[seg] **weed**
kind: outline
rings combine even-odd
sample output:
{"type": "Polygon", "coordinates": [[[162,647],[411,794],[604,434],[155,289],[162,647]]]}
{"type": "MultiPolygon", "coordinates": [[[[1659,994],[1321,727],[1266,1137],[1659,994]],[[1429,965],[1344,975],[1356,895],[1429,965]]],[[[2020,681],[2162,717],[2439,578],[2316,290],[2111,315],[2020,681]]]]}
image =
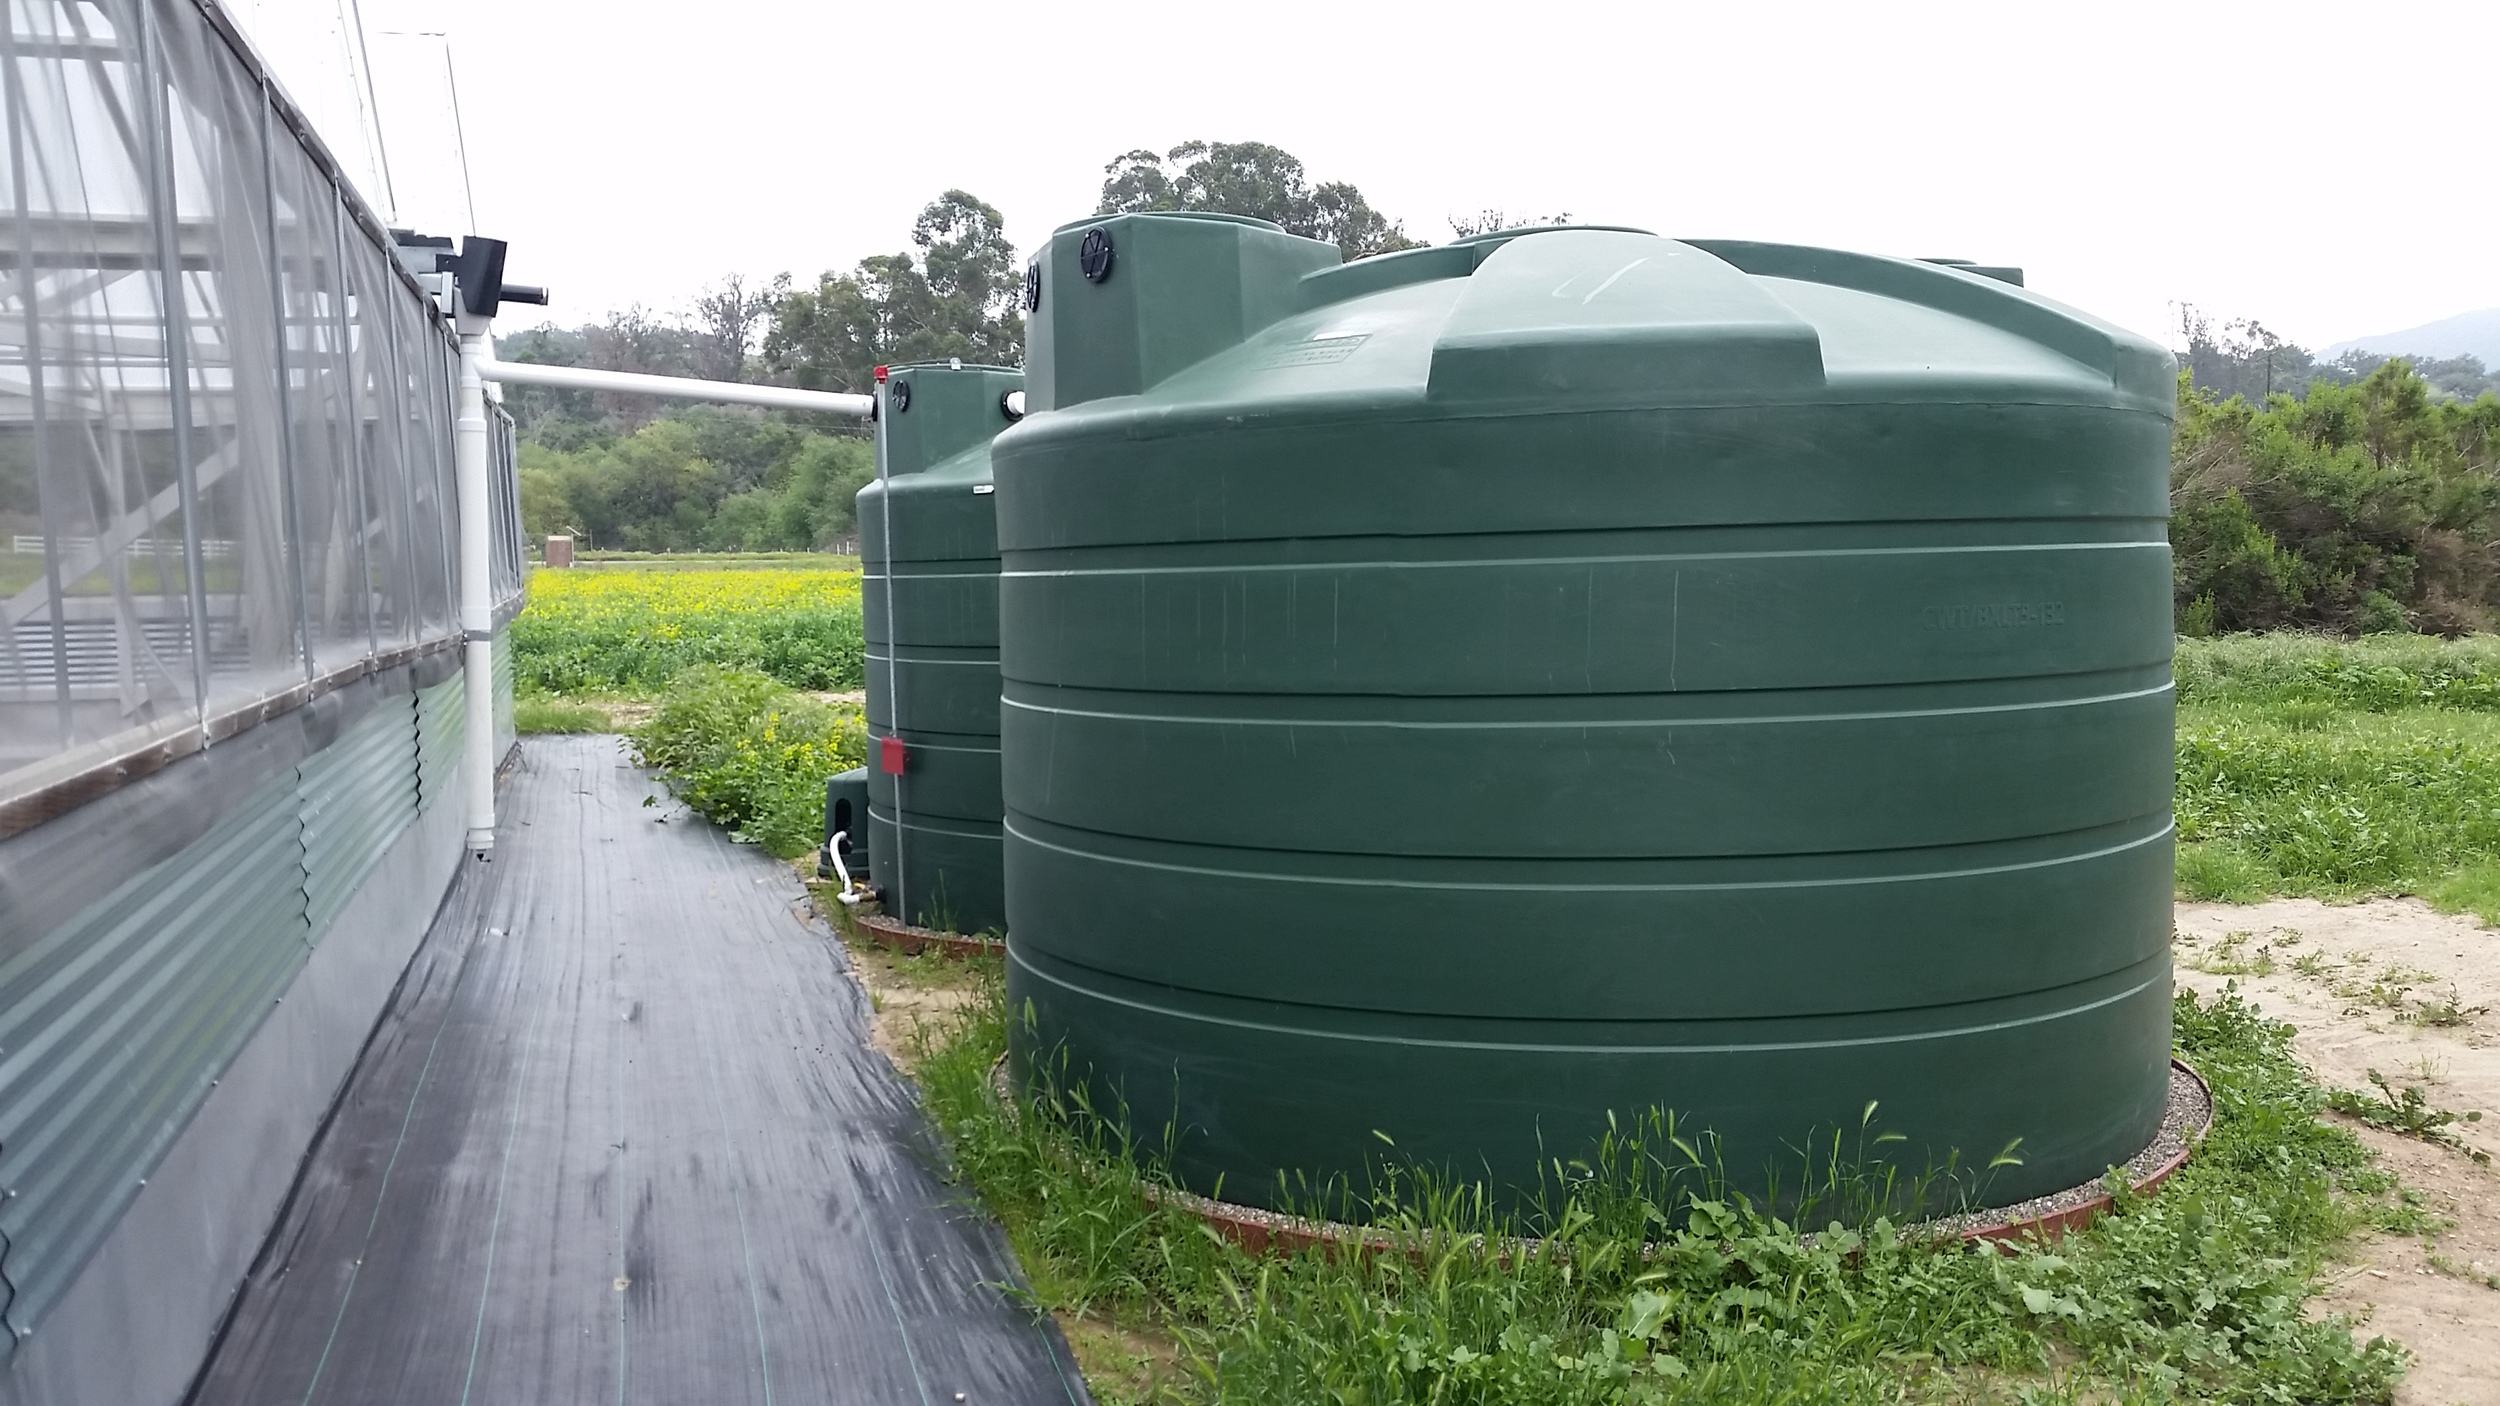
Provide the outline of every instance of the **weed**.
{"type": "Polygon", "coordinates": [[[2416,1057],[2407,1063],[2406,1072],[2424,1085],[2431,1086],[2444,1083],[2449,1069],[2447,1061],[2436,1056],[2425,1054],[2416,1057]]]}
{"type": "Polygon", "coordinates": [[[2500,1291],[2500,1275],[2483,1270],[2479,1264],[2462,1265],[2436,1250],[2427,1252],[2427,1259],[2433,1268],[2444,1274],[2500,1291]]]}
{"type": "Polygon", "coordinates": [[[2479,1164],[2489,1164],[2490,1155],[2469,1146],[2451,1129],[2457,1122],[2475,1123],[2481,1121],[2481,1111],[2470,1111],[2461,1116],[2449,1110],[2431,1108],[2421,1087],[2409,1084],[2400,1091],[2392,1088],[2377,1069],[2366,1070],[2368,1081],[2380,1091],[2377,1097],[2355,1090],[2332,1090],[2327,1097],[2327,1106],[2372,1126],[2464,1152],[2479,1164]]]}
{"type": "Polygon", "coordinates": [[[658,770],[671,792],[693,809],[782,858],[813,850],[822,840],[825,782],[832,774],[860,764],[865,756],[865,728],[857,708],[820,704],[757,674],[697,665],[678,678],[649,719],[630,734],[638,759],[658,770]]]}
{"type": "Polygon", "coordinates": [[[2457,990],[2452,984],[2444,997],[2436,1001],[2423,1001],[2404,1018],[2420,1025],[2433,1028],[2454,1028],[2470,1024],[2475,1016],[2486,1013],[2488,1008],[2484,1006],[2465,1006],[2457,990]]]}
{"type": "Polygon", "coordinates": [[[2185,964],[2196,970],[2219,976],[2268,976],[2276,970],[2274,956],[2269,945],[2261,945],[2253,952],[2245,951],[2246,944],[2254,934],[2244,931],[2228,932],[2209,950],[2187,959],[2185,964]]]}
{"type": "Polygon", "coordinates": [[[2313,952],[2302,954],[2292,965],[2292,970],[2303,976],[2315,979],[2324,977],[2329,968],[2330,960],[2323,952],[2313,952]]]}

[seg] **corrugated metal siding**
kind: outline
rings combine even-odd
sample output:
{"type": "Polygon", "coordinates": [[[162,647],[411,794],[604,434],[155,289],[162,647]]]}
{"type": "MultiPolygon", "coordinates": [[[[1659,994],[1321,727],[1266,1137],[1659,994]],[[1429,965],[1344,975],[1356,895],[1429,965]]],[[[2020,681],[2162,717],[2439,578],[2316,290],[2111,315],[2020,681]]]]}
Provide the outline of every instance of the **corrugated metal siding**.
{"type": "Polygon", "coordinates": [[[518,740],[514,712],[514,664],[511,637],[507,631],[497,633],[492,646],[492,680],[493,684],[496,749],[498,762],[518,740]]]}
{"type": "Polygon", "coordinates": [[[312,931],[317,934],[324,930],[399,836],[419,816],[417,704],[411,695],[387,700],[336,742],[300,767],[306,885],[312,931]]]}
{"type": "Polygon", "coordinates": [[[0,1358],[68,1288],[221,1075],[293,981],[315,942],[432,797],[454,787],[463,736],[460,680],[421,693],[383,699],[320,752],[270,778],[183,851],[137,875],[0,966],[0,1265],[0,1358]]]}
{"type": "Polygon", "coordinates": [[[458,766],[463,751],[465,719],[463,675],[456,673],[443,682],[417,694],[420,806],[428,809],[440,799],[458,790],[458,766]]]}
{"type": "Polygon", "coordinates": [[[11,1295],[4,1313],[14,1343],[67,1288],[227,1064],[259,1025],[310,952],[298,769],[290,768],[241,801],[214,830],[173,858],[150,868],[0,968],[0,1234],[0,1272],[11,1295]]]}

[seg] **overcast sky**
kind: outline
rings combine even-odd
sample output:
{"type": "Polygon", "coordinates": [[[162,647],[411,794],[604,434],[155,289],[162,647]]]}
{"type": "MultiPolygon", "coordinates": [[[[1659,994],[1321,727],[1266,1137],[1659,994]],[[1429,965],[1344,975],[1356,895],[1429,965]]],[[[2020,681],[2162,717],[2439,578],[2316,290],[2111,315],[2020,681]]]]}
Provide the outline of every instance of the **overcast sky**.
{"type": "MultiPolygon", "coordinates": [[[[2022,265],[2036,290],[2167,341],[2182,301],[2224,317],[2254,317],[2309,347],[2500,304],[2499,3],[2161,4],[1413,4],[859,4],[844,0],[360,0],[399,219],[445,234],[477,230],[513,241],[511,278],[552,285],[568,326],[631,303],[674,310],[723,273],[813,275],[906,247],[913,214],[942,189],[963,187],[1000,208],[1020,248],[1091,210],[1113,155],[1192,139],[1272,141],[1304,159],[1314,180],[1349,180],[1417,238],[1446,240],[1449,216],[1488,208],[1639,226],[1670,235],[1744,237],[2022,265]],[[443,72],[446,42],[456,69],[471,177],[464,192],[443,72]]],[[[343,0],[228,0],[378,206],[384,203],[343,0]]]]}

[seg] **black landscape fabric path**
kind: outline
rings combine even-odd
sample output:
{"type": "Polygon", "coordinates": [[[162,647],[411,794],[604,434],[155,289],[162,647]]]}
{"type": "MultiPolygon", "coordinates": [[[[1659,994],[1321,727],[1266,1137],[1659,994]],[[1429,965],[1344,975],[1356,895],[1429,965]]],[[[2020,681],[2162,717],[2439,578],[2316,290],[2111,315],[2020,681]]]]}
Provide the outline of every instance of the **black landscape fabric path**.
{"type": "Polygon", "coordinates": [[[868,1009],[823,930],[804,922],[792,873],[674,806],[644,807],[654,788],[606,736],[527,740],[491,864],[467,863],[350,1083],[192,1398],[197,1403],[679,1403],[1086,1404],[1058,1331],[1006,1297],[1019,1275],[998,1233],[938,1177],[931,1136],[907,1087],[867,1042],[868,1009]]]}

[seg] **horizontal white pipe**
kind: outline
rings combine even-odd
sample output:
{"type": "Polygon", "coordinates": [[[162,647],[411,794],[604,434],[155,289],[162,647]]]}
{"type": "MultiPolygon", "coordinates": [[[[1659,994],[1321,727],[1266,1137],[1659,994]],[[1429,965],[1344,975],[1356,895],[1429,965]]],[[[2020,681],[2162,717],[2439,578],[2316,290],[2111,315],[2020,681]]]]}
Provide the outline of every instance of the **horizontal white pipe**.
{"type": "Polygon", "coordinates": [[[483,379],[506,383],[738,403],[866,418],[873,414],[875,400],[870,396],[585,368],[509,362],[480,358],[476,370],[483,379]]]}

